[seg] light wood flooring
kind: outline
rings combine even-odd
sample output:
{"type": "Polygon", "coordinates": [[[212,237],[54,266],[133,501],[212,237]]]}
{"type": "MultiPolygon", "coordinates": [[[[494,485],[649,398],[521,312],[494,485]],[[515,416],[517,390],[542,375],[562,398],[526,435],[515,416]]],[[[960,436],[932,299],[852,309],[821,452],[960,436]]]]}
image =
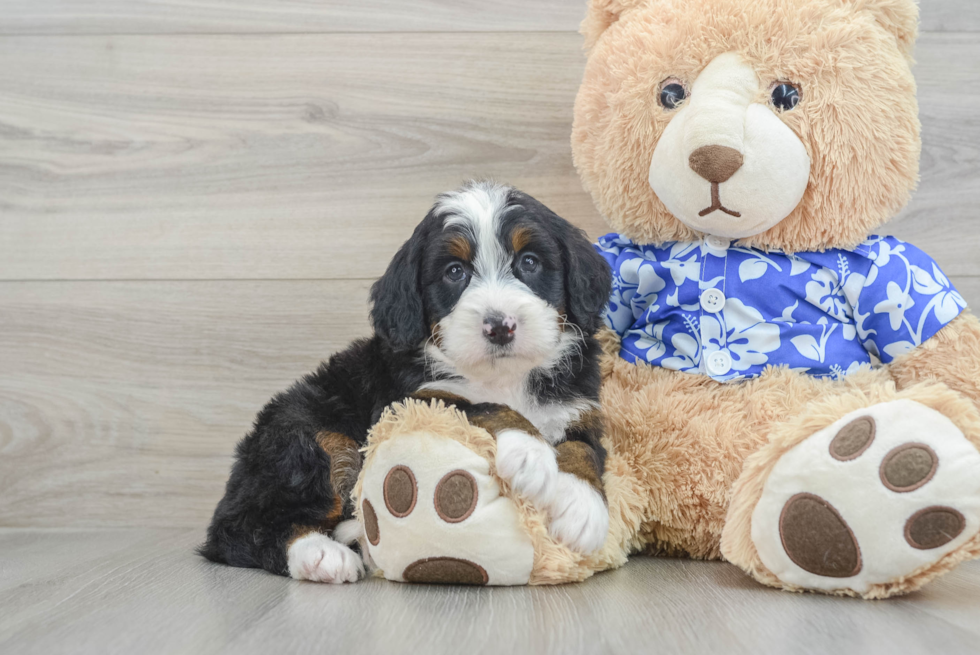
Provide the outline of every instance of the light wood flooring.
{"type": "MultiPolygon", "coordinates": [[[[367,334],[366,290],[439,193],[474,175],[513,182],[597,236],[606,230],[572,167],[569,143],[573,99],[585,64],[576,28],[584,13],[583,0],[6,0],[0,4],[0,653],[363,652],[753,652],[957,652],[980,648],[980,565],[970,565],[906,600],[871,603],[784,594],[761,588],[728,564],[642,559],[581,585],[555,589],[453,589],[370,582],[339,590],[208,565],[191,553],[224,486],[233,447],[265,400],[353,338],[367,334]]],[[[921,189],[889,230],[933,254],[973,307],[980,305],[980,5],[972,0],[924,0],[917,69],[924,138],[921,189]]]]}

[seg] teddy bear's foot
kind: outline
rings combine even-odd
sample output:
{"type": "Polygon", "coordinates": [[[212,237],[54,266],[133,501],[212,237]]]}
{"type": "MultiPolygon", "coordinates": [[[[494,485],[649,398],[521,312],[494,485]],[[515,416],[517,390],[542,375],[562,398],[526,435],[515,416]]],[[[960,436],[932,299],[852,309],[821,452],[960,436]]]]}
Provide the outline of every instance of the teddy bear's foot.
{"type": "Polygon", "coordinates": [[[973,540],[980,529],[980,453],[947,417],[915,401],[897,400],[853,412],[784,453],[774,465],[752,515],[751,536],[763,564],[786,587],[880,597],[917,588],[915,577],[973,540]]]}
{"type": "Polygon", "coordinates": [[[516,585],[529,583],[534,560],[534,549],[515,504],[510,498],[503,496],[487,460],[455,440],[423,431],[399,435],[380,444],[364,471],[360,505],[367,547],[371,558],[389,581],[491,585],[516,585]]]}

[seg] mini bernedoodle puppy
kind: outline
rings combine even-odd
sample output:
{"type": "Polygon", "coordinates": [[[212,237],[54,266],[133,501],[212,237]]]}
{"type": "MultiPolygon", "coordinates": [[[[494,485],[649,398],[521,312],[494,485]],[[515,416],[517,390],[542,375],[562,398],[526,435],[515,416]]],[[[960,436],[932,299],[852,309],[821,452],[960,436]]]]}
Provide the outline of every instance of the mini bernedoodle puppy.
{"type": "Polygon", "coordinates": [[[594,337],[610,294],[611,272],[583,233],[532,198],[510,187],[480,181],[441,196],[371,290],[374,337],[357,341],[268,403],[257,418],[253,429],[240,443],[225,495],[216,508],[201,554],[210,560],[310,580],[337,583],[356,581],[365,571],[359,554],[347,546],[360,535],[349,496],[360,469],[360,452],[369,430],[389,404],[411,397],[442,399],[466,413],[470,422],[487,429],[497,438],[496,470],[518,493],[547,513],[552,536],[576,551],[591,552],[603,545],[608,528],[608,512],[601,481],[606,452],[600,443],[602,422],[598,407],[600,346],[594,337]]]}

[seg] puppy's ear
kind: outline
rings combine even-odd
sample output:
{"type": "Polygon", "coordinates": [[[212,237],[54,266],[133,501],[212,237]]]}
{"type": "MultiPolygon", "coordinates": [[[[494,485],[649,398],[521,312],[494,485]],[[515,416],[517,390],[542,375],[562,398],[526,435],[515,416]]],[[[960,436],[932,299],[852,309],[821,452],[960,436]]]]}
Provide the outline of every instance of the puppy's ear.
{"type": "Polygon", "coordinates": [[[387,341],[397,350],[408,350],[418,347],[430,334],[425,319],[424,304],[421,289],[421,273],[426,242],[435,218],[431,212],[415,230],[412,236],[395,255],[383,276],[372,286],[370,296],[373,305],[370,313],[375,332],[387,341]]]}
{"type": "Polygon", "coordinates": [[[565,253],[565,304],[568,320],[579,326],[587,336],[593,336],[602,325],[602,315],[609,301],[612,287],[612,276],[608,263],[597,253],[584,231],[560,219],[564,226],[563,242],[565,253]]]}

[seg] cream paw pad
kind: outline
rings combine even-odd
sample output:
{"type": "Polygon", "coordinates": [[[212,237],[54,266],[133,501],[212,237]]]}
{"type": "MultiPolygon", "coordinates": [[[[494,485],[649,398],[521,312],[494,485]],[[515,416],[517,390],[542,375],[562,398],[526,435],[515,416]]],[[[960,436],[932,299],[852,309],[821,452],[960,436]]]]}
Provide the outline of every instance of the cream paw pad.
{"type": "Polygon", "coordinates": [[[764,565],[786,585],[829,591],[848,589],[865,594],[875,585],[887,584],[932,565],[976,535],[980,527],[980,453],[947,417],[917,402],[897,399],[851,413],[786,452],[774,466],[752,516],[752,538],[764,565]]]}

